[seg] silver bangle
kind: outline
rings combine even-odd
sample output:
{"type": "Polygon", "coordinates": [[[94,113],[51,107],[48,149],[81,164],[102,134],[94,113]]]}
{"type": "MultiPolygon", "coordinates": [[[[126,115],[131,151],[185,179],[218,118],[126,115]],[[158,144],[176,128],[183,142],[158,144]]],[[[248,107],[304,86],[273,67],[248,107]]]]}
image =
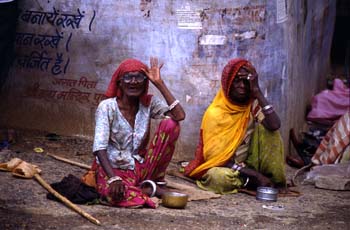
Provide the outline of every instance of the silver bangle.
{"type": "Polygon", "coordinates": [[[122,178],[118,176],[114,176],[112,177],[107,180],[107,184],[109,185],[114,182],[117,181],[122,181],[122,178]]]}
{"type": "Polygon", "coordinates": [[[141,182],[140,187],[143,187],[141,186],[147,183],[149,183],[152,187],[152,192],[150,196],[151,197],[153,197],[156,193],[156,183],[154,181],[150,180],[143,180],[145,181],[141,182]]]}
{"type": "Polygon", "coordinates": [[[244,187],[246,187],[249,181],[249,177],[247,177],[246,181],[243,186],[244,187]]]}
{"type": "Polygon", "coordinates": [[[175,100],[170,106],[169,104],[168,111],[171,111],[175,106],[179,104],[179,100],[175,100]]]}
{"type": "Polygon", "coordinates": [[[274,111],[272,107],[271,109],[270,109],[266,111],[262,111],[264,115],[268,115],[273,113],[274,111]]]}
{"type": "Polygon", "coordinates": [[[263,110],[264,112],[268,110],[273,108],[273,106],[269,104],[265,106],[262,108],[262,112],[263,110]]]}

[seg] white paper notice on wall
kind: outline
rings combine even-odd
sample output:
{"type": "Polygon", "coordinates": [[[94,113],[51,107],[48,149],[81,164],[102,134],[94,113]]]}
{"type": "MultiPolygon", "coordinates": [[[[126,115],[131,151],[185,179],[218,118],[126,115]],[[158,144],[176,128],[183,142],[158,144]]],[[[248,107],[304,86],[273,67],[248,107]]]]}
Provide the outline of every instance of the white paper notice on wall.
{"type": "Polygon", "coordinates": [[[176,9],[176,13],[178,24],[178,28],[183,29],[202,29],[202,22],[200,16],[200,10],[192,10],[189,4],[186,4],[186,5],[177,10],[176,9]]]}
{"type": "Polygon", "coordinates": [[[281,23],[285,22],[288,18],[287,9],[287,5],[286,0],[276,0],[276,21],[277,23],[281,23]]]}
{"type": "Polygon", "coordinates": [[[257,32],[255,31],[246,31],[242,33],[235,33],[234,36],[235,40],[239,40],[254,39],[257,37],[257,32]]]}
{"type": "Polygon", "coordinates": [[[202,35],[199,39],[200,46],[201,45],[225,45],[227,41],[227,37],[223,35],[202,35]]]}

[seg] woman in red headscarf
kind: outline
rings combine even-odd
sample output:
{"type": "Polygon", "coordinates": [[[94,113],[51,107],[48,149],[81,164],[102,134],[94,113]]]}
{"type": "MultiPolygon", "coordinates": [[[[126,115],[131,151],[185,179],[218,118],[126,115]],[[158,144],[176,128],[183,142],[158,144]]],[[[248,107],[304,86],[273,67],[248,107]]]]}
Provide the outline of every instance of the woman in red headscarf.
{"type": "Polygon", "coordinates": [[[280,186],[285,186],[285,179],[283,149],[282,141],[278,130],[280,126],[280,119],[261,91],[258,82],[258,75],[251,63],[243,59],[232,59],[224,68],[221,80],[221,88],[203,116],[200,132],[200,140],[196,150],[195,159],[188,164],[184,169],[186,175],[197,180],[197,185],[201,188],[223,194],[237,192],[237,188],[248,186],[255,189],[258,186],[274,184],[280,186]]]}
{"type": "Polygon", "coordinates": [[[177,139],[180,131],[179,122],[185,118],[185,114],[183,108],[168,89],[161,77],[160,70],[163,64],[159,64],[157,58],[150,58],[150,68],[138,60],[128,59],[122,62],[113,75],[106,93],[107,99],[102,101],[99,105],[96,112],[96,122],[93,149],[96,160],[93,165],[93,170],[96,174],[96,188],[103,201],[114,206],[125,207],[146,206],[156,208],[155,204],[150,197],[162,195],[159,184],[164,183],[165,171],[172,157],[177,139]],[[163,96],[167,104],[157,97],[147,94],[150,80],[163,96]],[[151,119],[162,119],[154,136],[149,144],[149,139],[151,119]]]}

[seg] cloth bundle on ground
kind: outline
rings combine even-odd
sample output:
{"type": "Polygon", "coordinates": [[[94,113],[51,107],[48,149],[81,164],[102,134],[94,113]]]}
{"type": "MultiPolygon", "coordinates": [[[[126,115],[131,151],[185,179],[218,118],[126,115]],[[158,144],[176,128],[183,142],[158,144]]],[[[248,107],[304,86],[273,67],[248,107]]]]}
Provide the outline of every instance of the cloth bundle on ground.
{"type": "MultiPolygon", "coordinates": [[[[87,185],[83,183],[80,179],[70,174],[60,182],[51,184],[51,187],[64,196],[69,200],[74,203],[80,204],[84,204],[90,202],[96,202],[99,196],[95,188],[87,185]]],[[[5,171],[12,172],[12,175],[19,177],[26,178],[32,178],[35,174],[39,174],[41,171],[37,165],[31,164],[19,158],[12,158],[11,160],[5,163],[0,163],[0,170],[5,171]]],[[[52,200],[61,201],[50,193],[48,193],[47,198],[52,200]]]]}
{"type": "Polygon", "coordinates": [[[5,171],[12,172],[12,175],[24,178],[32,178],[36,173],[40,173],[41,171],[38,166],[28,163],[24,161],[19,158],[12,158],[11,160],[5,163],[0,163],[0,170],[5,171]]]}
{"type": "MultiPolygon", "coordinates": [[[[96,202],[99,197],[99,195],[94,187],[89,186],[83,183],[82,183],[80,179],[71,174],[69,174],[69,175],[63,178],[61,182],[52,183],[51,186],[53,188],[62,195],[72,202],[77,204],[81,204],[92,203],[96,202]]],[[[61,201],[55,197],[55,196],[48,192],[47,197],[47,198],[52,200],[59,201],[61,201]]]]}
{"type": "Polygon", "coordinates": [[[328,164],[319,166],[315,166],[307,173],[306,177],[303,182],[305,184],[314,184],[318,188],[333,190],[350,190],[350,163],[331,164],[328,164]]]}
{"type": "Polygon", "coordinates": [[[349,111],[350,103],[350,89],[344,84],[342,80],[338,79],[335,79],[334,82],[333,90],[325,90],[318,94],[313,97],[311,104],[312,108],[310,112],[309,112],[307,116],[307,120],[327,125],[332,124],[342,116],[347,111],[349,111]]]}
{"type": "MultiPolygon", "coordinates": [[[[334,190],[350,190],[350,117],[350,113],[348,110],[330,129],[322,140],[311,160],[310,164],[302,168],[302,170],[312,167],[304,182],[315,184],[316,187],[334,190]]],[[[294,177],[296,177],[300,172],[299,170],[294,177]]]]}
{"type": "Polygon", "coordinates": [[[326,134],[322,140],[311,160],[313,164],[317,165],[324,164],[333,164],[349,162],[350,160],[350,111],[347,111],[331,128],[326,134]]]}

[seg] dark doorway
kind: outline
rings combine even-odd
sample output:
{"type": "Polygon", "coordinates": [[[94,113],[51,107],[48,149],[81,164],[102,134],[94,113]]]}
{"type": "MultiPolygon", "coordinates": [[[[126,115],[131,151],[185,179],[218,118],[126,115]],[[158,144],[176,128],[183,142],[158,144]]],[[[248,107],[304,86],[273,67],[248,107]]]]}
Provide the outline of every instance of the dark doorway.
{"type": "Polygon", "coordinates": [[[349,28],[350,20],[350,0],[337,0],[336,15],[336,19],[332,44],[331,53],[332,75],[339,78],[343,79],[349,85],[349,76],[350,54],[350,26],[349,28]]]}

